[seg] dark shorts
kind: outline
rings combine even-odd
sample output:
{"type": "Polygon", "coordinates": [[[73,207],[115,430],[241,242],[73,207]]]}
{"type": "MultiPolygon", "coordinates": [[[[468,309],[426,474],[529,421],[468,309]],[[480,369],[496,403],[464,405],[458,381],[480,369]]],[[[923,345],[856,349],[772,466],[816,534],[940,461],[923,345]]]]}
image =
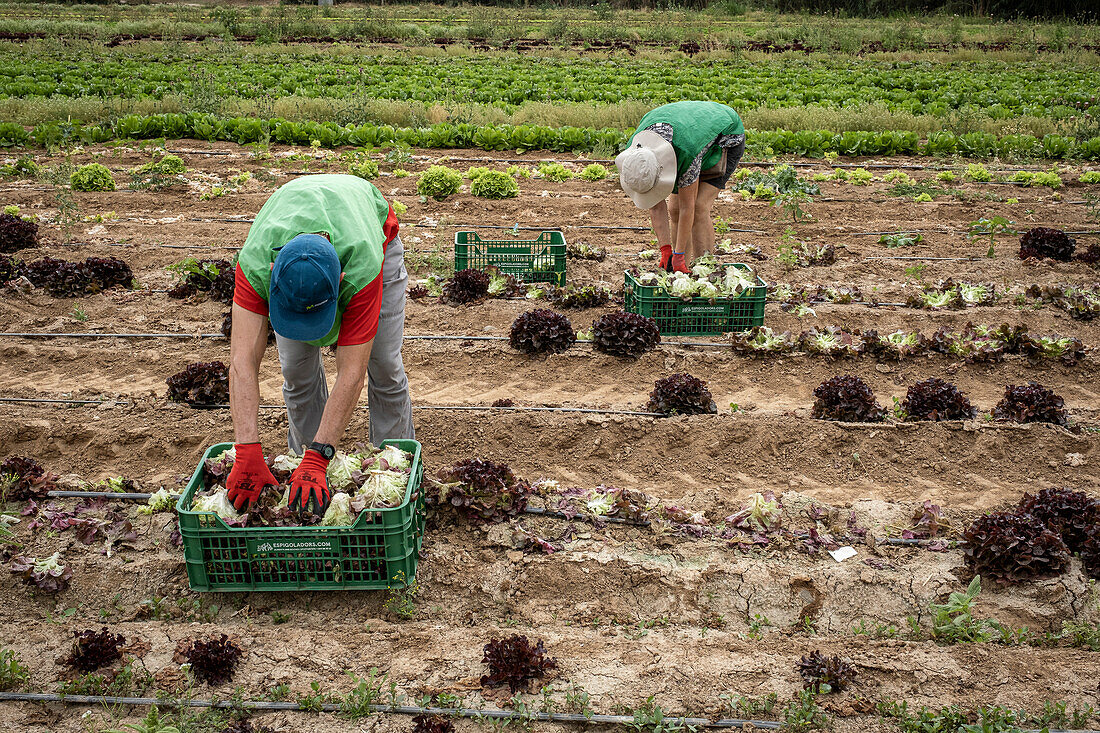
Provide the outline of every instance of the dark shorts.
{"type": "Polygon", "coordinates": [[[724,189],[735,171],[744,152],[744,139],[737,145],[730,148],[723,148],[723,155],[716,165],[701,172],[699,180],[720,190],[724,189]]]}

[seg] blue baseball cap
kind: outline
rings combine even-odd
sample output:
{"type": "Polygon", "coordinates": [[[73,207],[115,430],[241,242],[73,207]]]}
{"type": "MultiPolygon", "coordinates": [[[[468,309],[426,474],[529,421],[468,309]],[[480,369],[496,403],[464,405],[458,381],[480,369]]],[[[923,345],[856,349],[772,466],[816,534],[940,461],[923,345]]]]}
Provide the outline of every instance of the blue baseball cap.
{"type": "Polygon", "coordinates": [[[336,319],[341,271],[342,267],[334,246],[325,238],[316,234],[299,234],[280,249],[275,259],[271,275],[269,293],[269,317],[273,330],[282,337],[298,341],[312,341],[327,336],[336,319]]]}

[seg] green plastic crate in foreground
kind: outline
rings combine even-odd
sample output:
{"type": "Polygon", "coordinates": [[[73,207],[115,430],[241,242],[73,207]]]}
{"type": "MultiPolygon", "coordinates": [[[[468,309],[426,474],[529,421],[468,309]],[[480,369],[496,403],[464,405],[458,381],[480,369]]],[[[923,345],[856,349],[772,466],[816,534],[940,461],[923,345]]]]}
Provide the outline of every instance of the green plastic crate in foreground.
{"type": "Polygon", "coordinates": [[[455,234],[455,271],[467,269],[485,270],[488,266],[496,266],[502,273],[511,275],[522,282],[546,282],[562,288],[566,281],[566,242],[561,231],[544,231],[535,240],[482,240],[475,231],[460,231],[455,234]]]}
{"type": "Polygon", "coordinates": [[[279,527],[231,528],[216,514],[190,511],[193,494],[203,488],[203,467],[206,459],[216,457],[233,446],[229,443],[216,444],[207,450],[177,504],[177,509],[190,588],[197,591],[265,591],[381,589],[413,581],[423,537],[424,505],[421,482],[423,472],[420,443],[413,440],[389,440],[381,445],[392,445],[413,454],[412,467],[404,502],[396,508],[361,511],[352,527],[279,527]]]}
{"type": "MultiPolygon", "coordinates": [[[[756,274],[757,285],[743,292],[739,297],[715,299],[695,298],[687,300],[670,295],[662,287],[642,285],[627,270],[625,274],[625,311],[653,318],[663,336],[706,336],[746,330],[763,324],[767,291],[767,284],[756,274]]],[[[740,263],[734,263],[734,267],[751,272],[750,266],[740,263]]]]}

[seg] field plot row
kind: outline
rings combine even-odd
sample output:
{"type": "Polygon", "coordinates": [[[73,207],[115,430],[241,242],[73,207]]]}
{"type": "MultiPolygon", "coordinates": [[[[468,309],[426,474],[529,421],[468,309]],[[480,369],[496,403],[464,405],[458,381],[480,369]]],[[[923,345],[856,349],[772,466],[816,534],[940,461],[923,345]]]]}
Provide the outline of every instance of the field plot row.
{"type": "MultiPolygon", "coordinates": [[[[512,400],[516,405],[585,407],[645,411],[656,378],[672,373],[689,373],[705,380],[721,412],[729,413],[731,404],[756,416],[808,409],[814,402],[813,389],[837,374],[853,374],[868,382],[880,402],[890,407],[892,399],[904,400],[908,387],[930,376],[949,379],[986,415],[1004,395],[1004,385],[1040,382],[1064,398],[1075,423],[1097,417],[1096,362],[1091,356],[1074,366],[1063,366],[1056,360],[1034,364],[1016,356],[999,363],[966,364],[959,356],[916,358],[898,363],[855,358],[834,360],[799,357],[749,360],[718,349],[697,350],[666,347],[633,361],[617,360],[580,344],[564,354],[535,359],[507,347],[506,342],[464,342],[460,340],[439,342],[407,341],[402,354],[414,389],[424,405],[466,405],[487,407],[500,400],[512,400]]],[[[23,361],[27,366],[5,384],[5,397],[141,398],[166,396],[166,380],[193,362],[229,361],[227,341],[104,340],[85,343],[63,338],[68,345],[17,340],[0,351],[4,361],[23,361]]],[[[268,403],[279,402],[282,380],[273,348],[261,373],[261,395],[268,403]]],[[[224,385],[211,392],[224,396],[224,385]]],[[[331,374],[335,364],[325,360],[331,374]]]]}
{"type": "Polygon", "coordinates": [[[599,60],[513,57],[505,64],[490,56],[447,56],[376,52],[336,55],[259,49],[217,53],[176,51],[154,44],[144,49],[131,47],[104,49],[92,60],[80,49],[52,58],[30,55],[20,46],[0,47],[0,93],[4,96],[161,98],[166,95],[193,96],[199,83],[219,96],[248,98],[294,96],[310,98],[338,98],[368,93],[375,98],[436,102],[457,101],[509,106],[529,101],[615,103],[630,99],[655,105],[679,99],[710,99],[747,111],[759,106],[836,106],[879,102],[888,109],[939,115],[972,106],[995,118],[1031,115],[1067,118],[1096,93],[1089,68],[1055,68],[1039,62],[1007,65],[1000,61],[956,64],[852,62],[834,63],[793,60],[753,64],[738,60],[714,60],[676,64],[638,59],[626,67],[599,60]],[[201,56],[203,75],[189,73],[201,56]]]}
{"type": "MultiPolygon", "coordinates": [[[[331,121],[319,122],[309,117],[295,121],[281,117],[257,116],[255,111],[236,109],[248,115],[229,118],[194,112],[117,117],[98,102],[82,102],[70,113],[95,119],[110,118],[97,124],[74,124],[68,119],[48,118],[28,131],[22,122],[0,122],[0,142],[6,147],[53,147],[170,138],[193,138],[206,141],[227,141],[239,144],[266,144],[273,140],[280,143],[334,148],[342,146],[397,146],[442,149],[473,147],[488,151],[517,151],[544,150],[611,155],[627,142],[629,125],[594,127],[588,125],[609,123],[580,110],[577,125],[491,123],[479,125],[463,122],[425,123],[427,117],[447,117],[447,113],[399,113],[397,124],[339,124],[331,121]]],[[[863,131],[818,129],[823,123],[813,123],[813,130],[749,130],[749,155],[795,154],[818,158],[834,155],[963,155],[980,158],[1097,160],[1100,155],[1100,136],[1045,133],[1002,134],[977,131],[957,133],[947,130],[928,133],[927,138],[912,130],[863,131]]],[[[631,112],[614,112],[615,121],[638,117],[631,112]]],[[[24,112],[15,112],[16,119],[24,119],[24,112]]]]}
{"type": "MultiPolygon", "coordinates": [[[[36,689],[104,689],[48,660],[64,658],[71,639],[54,617],[77,629],[104,621],[129,641],[134,677],[116,680],[115,691],[180,694],[187,683],[171,658],[179,643],[225,633],[246,651],[230,682],[192,692],[237,689],[256,699],[283,685],[282,697],[303,701],[315,680],[325,692],[347,694],[346,669],[361,677],[377,665],[410,697],[445,693],[469,705],[505,702],[477,685],[481,644],[515,631],[544,640],[560,671],[545,681],[561,704],[567,690],[584,690],[599,712],[638,708],[653,694],[663,709],[710,715],[732,713],[718,693],[788,699],[798,691],[797,660],[816,649],[848,659],[859,673],[849,692],[819,699],[838,730],[868,729],[875,701],[902,699],[936,708],[947,698],[965,708],[995,702],[1041,714],[1043,701],[1063,701],[1080,715],[1089,698],[1079,682],[1096,674],[1094,652],[1070,648],[1076,638],[1062,627],[1089,629],[1091,594],[1077,564],[1058,578],[1004,588],[987,583],[976,616],[1037,634],[1031,645],[953,645],[931,639],[937,600],[958,586],[963,559],[959,551],[859,546],[858,560],[837,564],[825,554],[807,555],[800,542],[779,542],[747,554],[719,543],[663,536],[642,528],[565,526],[551,519],[526,519],[523,532],[548,538],[562,547],[550,557],[523,553],[507,524],[484,531],[435,511],[418,576],[421,589],[404,619],[379,595],[361,600],[331,594],[195,596],[187,592],[178,553],[170,547],[171,516],[142,517],[129,511],[137,534],[110,559],[89,551],[69,533],[19,532],[37,556],[59,551],[73,572],[72,588],[53,600],[14,587],[7,617],[21,619],[11,647],[21,660],[32,660],[29,684],[36,689]],[[335,625],[320,638],[317,621],[335,625]]],[[[1043,463],[1039,456],[1077,447],[1095,461],[1095,441],[1040,430],[992,435],[964,448],[967,434],[937,427],[896,442],[889,434],[822,425],[809,440],[800,420],[778,419],[764,430],[700,431],[686,421],[600,420],[582,424],[561,418],[501,415],[486,419],[433,415],[419,435],[439,466],[473,453],[510,461],[518,472],[589,486],[610,480],[630,482],[663,499],[719,517],[739,509],[744,488],[781,491],[792,530],[808,524],[799,506],[834,515],[838,534],[862,526],[877,534],[908,525],[917,506],[911,472],[923,456],[937,480],[921,489],[948,508],[939,521],[963,527],[975,510],[1012,503],[1036,480],[1075,481],[1081,474],[1043,463]],[[841,445],[871,457],[866,475],[853,475],[834,458],[841,445]],[[1035,451],[1027,481],[1005,483],[1022,456],[1035,451]],[[971,457],[1001,453],[1002,464],[984,472],[971,457]],[[973,482],[984,486],[978,506],[973,482]]],[[[179,467],[224,434],[224,422],[210,412],[178,411],[166,433],[162,408],[96,411],[10,408],[0,432],[5,446],[92,479],[102,470],[135,478],[143,488],[175,484],[174,474],[148,474],[148,465],[179,467]]],[[[276,446],[286,427],[281,412],[263,416],[264,440],[276,446]]],[[[34,708],[6,706],[4,715],[25,726],[34,708]]],[[[263,721],[295,725],[295,714],[283,713],[263,721]]],[[[756,717],[784,716],[759,708],[756,717]]]]}
{"type": "MultiPolygon", "coordinates": [[[[569,243],[609,249],[615,256],[601,263],[573,262],[572,268],[615,282],[629,264],[646,264],[636,255],[651,246],[644,215],[632,207],[612,180],[584,181],[576,177],[588,164],[587,159],[562,156],[565,166],[545,166],[524,155],[507,164],[467,159],[485,156],[460,150],[453,158],[433,157],[386,163],[379,155],[343,154],[276,148],[270,154],[204,156],[186,153],[183,174],[159,177],[134,173],[139,166],[157,160],[157,153],[122,149],[103,156],[92,149],[70,160],[75,164],[97,161],[112,171],[118,191],[73,194],[66,222],[66,235],[79,242],[172,245],[143,255],[159,265],[187,255],[186,245],[194,243],[196,256],[212,246],[237,247],[243,240],[250,219],[277,185],[306,172],[346,172],[377,165],[373,180],[400,208],[407,247],[425,255],[435,250],[445,254],[457,229],[486,227],[564,227],[569,243]],[[435,163],[450,164],[468,176],[485,166],[517,176],[519,198],[493,202],[470,195],[468,177],[459,192],[443,201],[421,200],[418,188],[422,172],[435,163]]],[[[972,235],[982,220],[1003,217],[1017,233],[1040,226],[1076,232],[1078,254],[1097,242],[1093,209],[1088,199],[1096,185],[1078,182],[1097,172],[1065,167],[1057,177],[1060,189],[1006,184],[1014,175],[981,169],[998,183],[976,182],[965,178],[966,164],[942,177],[933,172],[889,170],[887,160],[871,171],[863,168],[858,184],[845,179],[825,164],[821,169],[800,169],[797,187],[819,191],[794,214],[782,201],[787,192],[770,189],[767,176],[777,168],[743,165],[748,178],[735,184],[757,193],[724,192],[718,200],[718,239],[731,239],[731,251],[749,258],[753,245],[770,259],[757,265],[768,283],[814,283],[868,287],[870,274],[877,279],[895,272],[890,292],[905,281],[972,278],[1004,285],[1007,277],[1018,287],[1057,280],[1088,281],[1090,268],[1076,263],[1047,262],[1035,267],[1015,259],[1019,234],[972,235]],[[833,245],[837,248],[835,265],[792,270],[776,257],[781,246],[804,241],[833,245]],[[914,262],[885,259],[893,256],[929,258],[909,273],[903,271],[914,262]],[[972,261],[937,261],[938,257],[969,257],[972,261]],[[922,236],[879,236],[905,232],[922,236]],[[787,232],[795,239],[776,241],[787,232]]],[[[4,186],[4,200],[48,224],[59,222],[58,190],[30,180],[12,180],[4,186]]],[[[40,168],[48,177],[61,163],[55,158],[41,158],[40,168]]],[[[241,149],[222,145],[215,153],[241,149]]],[[[43,242],[58,239],[44,230],[43,242]]],[[[901,167],[910,160],[892,159],[901,167]]]]}
{"type": "MultiPolygon", "coordinates": [[[[602,484],[639,488],[672,503],[681,503],[698,512],[717,506],[716,517],[736,510],[744,496],[756,490],[799,490],[839,505],[862,497],[900,501],[928,497],[949,507],[990,509],[1004,502],[1015,502],[1024,491],[1063,485],[1096,490],[1095,464],[1100,447],[1094,430],[1075,434],[1051,425],[973,427],[964,423],[848,426],[793,415],[657,418],[564,415],[502,411],[463,412],[418,410],[415,419],[428,464],[433,470],[471,456],[506,462],[523,475],[591,488],[602,484]]],[[[4,432],[13,451],[38,455],[67,473],[129,475],[147,485],[172,484],[204,448],[230,438],[229,413],[157,404],[141,409],[115,407],[59,409],[47,406],[4,405],[11,427],[4,432]],[[158,434],[154,426],[170,419],[171,435],[158,434]],[[130,448],[111,444],[122,436],[130,448]],[[34,421],[29,415],[60,416],[34,421]]],[[[263,409],[260,420],[266,443],[274,449],[285,444],[285,413],[263,409]]],[[[350,424],[349,435],[365,434],[367,410],[360,410],[350,424]]]]}
{"type": "Polygon", "coordinates": [[[1100,127],[1096,115],[1097,28],[1087,23],[1000,22],[968,16],[866,19],[741,12],[736,1],[698,10],[624,11],[615,7],[307,6],[201,2],[119,6],[0,3],[0,513],[0,730],[69,733],[508,733],[557,733],[574,727],[549,713],[623,715],[591,726],[640,733],[694,733],[669,715],[752,719],[743,728],[858,733],[1015,733],[1100,727],[1100,270],[1100,127]],[[259,365],[259,437],[277,483],[242,514],[228,504],[228,369],[233,260],[262,204],[286,181],[328,171],[372,180],[398,215],[410,278],[403,348],[418,441],[368,449],[370,406],[362,398],[328,471],[333,506],[318,515],[282,504],[293,465],[275,347],[259,365]],[[649,218],[621,193],[611,159],[649,108],[688,97],[730,103],[748,128],[746,158],[714,209],[718,259],[698,261],[697,281],[658,276],[649,218]],[[455,238],[530,239],[547,229],[564,233],[566,254],[530,263],[538,278],[566,271],[563,289],[455,267],[455,238]],[[749,294],[765,325],[733,336],[706,329],[621,312],[648,288],[701,296],[692,307],[749,294]],[[160,705],[159,722],[143,703],[77,702],[79,693],[146,696],[160,705]],[[424,705],[476,709],[460,718],[408,718],[424,705]],[[179,701],[230,700],[229,710],[175,710],[179,701]],[[10,692],[65,694],[68,700],[12,700],[10,692]],[[515,719],[485,720],[475,710],[510,711],[515,719]],[[282,708],[246,712],[242,699],[282,708]]]}
{"type": "Polygon", "coordinates": [[[98,40],[73,44],[49,39],[0,44],[0,107],[5,124],[0,133],[3,143],[51,146],[79,140],[92,144],[120,138],[192,137],[248,143],[269,140],[307,145],[316,138],[325,146],[404,143],[412,146],[614,151],[622,136],[651,105],[681,99],[713,99],[737,108],[751,131],[748,150],[820,156],[831,151],[847,154],[921,154],[1096,159],[1100,149],[1091,72],[1096,55],[1050,59],[892,59],[788,55],[754,58],[717,53],[677,58],[594,56],[548,50],[531,53],[474,52],[459,49],[287,45],[191,44],[155,41],[121,45],[98,40]],[[22,126],[40,126],[29,139],[22,126]]]}
{"type": "Polygon", "coordinates": [[[1098,50],[1100,41],[1091,25],[1040,22],[1012,23],[977,17],[926,15],[895,23],[887,19],[831,18],[826,22],[804,16],[756,12],[725,13],[720,9],[618,10],[612,7],[584,8],[475,8],[434,6],[332,7],[321,11],[309,6],[238,7],[161,3],[155,6],[32,6],[25,3],[6,3],[0,10],[0,32],[7,38],[53,37],[127,40],[170,37],[182,40],[225,39],[265,42],[365,41],[407,45],[465,43],[480,49],[488,46],[532,50],[576,46],[592,51],[671,48],[691,55],[707,49],[750,53],[827,52],[853,54],[918,53],[975,50],[990,53],[1068,53],[1098,50]]]}
{"type": "MultiPolygon", "coordinates": [[[[504,340],[517,316],[550,301],[494,298],[457,307],[432,296],[408,300],[404,354],[428,476],[472,458],[502,463],[531,485],[530,506],[576,518],[520,512],[500,523],[475,520],[448,506],[431,506],[414,591],[201,594],[190,590],[173,514],[75,498],[8,501],[19,556],[69,569],[68,588],[53,596],[6,571],[0,634],[28,677],[3,684],[24,690],[286,700],[291,707],[336,703],[342,713],[270,712],[252,716],[251,729],[407,732],[408,718],[365,714],[364,701],[421,703],[627,714],[649,733],[661,713],[764,719],[802,730],[824,725],[840,733],[913,731],[922,707],[945,712],[953,732],[982,705],[997,727],[1093,727],[1099,648],[1092,545],[1064,549],[1050,529],[1031,527],[1053,571],[1015,583],[995,579],[1029,570],[982,556],[980,587],[963,596],[979,567],[958,542],[991,510],[1015,527],[1022,498],[1100,494],[1097,371],[1100,320],[1076,318],[1056,303],[1019,299],[1030,286],[1093,286],[1097,270],[1086,261],[1019,260],[1019,234],[998,235],[967,237],[972,222],[1001,215],[1023,229],[1094,230],[1080,168],[1062,167],[1063,188],[996,186],[965,179],[966,163],[952,162],[958,181],[872,168],[865,186],[843,179],[832,162],[798,172],[800,184],[821,186],[804,206],[815,218],[794,218],[764,195],[730,193],[718,202],[720,235],[775,288],[764,323],[776,331],[965,331],[967,324],[1023,324],[1032,336],[1057,333],[1078,338],[1086,352],[1073,363],[1009,353],[987,363],[936,353],[886,361],[867,354],[837,359],[802,351],[751,359],[728,345],[693,347],[676,338],[630,361],[581,345],[545,357],[521,355],[504,340]],[[937,376],[954,383],[985,414],[1003,397],[1005,385],[1041,381],[1066,399],[1068,426],[975,420],[854,424],[811,418],[815,387],[838,374],[858,375],[887,409],[919,380],[937,376]],[[516,633],[541,642],[556,666],[517,691],[488,686],[484,646],[516,633]],[[656,380],[683,371],[705,379],[721,414],[666,417],[615,413],[646,408],[656,380]],[[947,278],[992,286],[999,297],[989,305],[935,309],[842,301],[902,302],[947,278]],[[100,632],[124,636],[122,656],[89,673],[72,667],[74,632],[100,632]],[[845,677],[835,690],[810,694],[803,672],[834,657],[845,677]],[[791,238],[836,250],[832,265],[800,266],[785,256],[791,238]],[[230,646],[215,679],[190,660],[198,641],[230,646]],[[488,407],[502,399],[522,407],[569,405],[607,412],[559,413],[488,407]],[[924,240],[898,245],[863,233],[920,231],[924,240]],[[926,187],[934,201],[921,203],[901,185],[926,187]],[[857,554],[840,562],[829,553],[847,545],[857,554]]],[[[610,180],[553,180],[530,153],[500,155],[524,162],[450,161],[453,166],[517,167],[518,198],[490,202],[463,189],[441,201],[418,195],[417,183],[430,164],[449,162],[419,151],[336,153],[275,145],[250,150],[217,142],[208,156],[184,152],[184,171],[146,186],[138,167],[162,159],[154,149],[88,147],[69,155],[36,155],[45,176],[3,181],[2,203],[38,219],[39,243],[14,254],[23,261],[121,257],[140,285],[55,298],[44,288],[0,290],[0,312],[6,332],[171,333],[184,338],[5,338],[0,348],[1,398],[85,398],[102,404],[0,403],[0,461],[14,454],[39,460],[65,490],[125,486],[178,493],[207,447],[232,439],[229,412],[165,402],[166,379],[194,362],[227,361],[227,340],[184,336],[219,331],[226,308],[223,291],[169,297],[178,277],[168,269],[189,258],[231,257],[256,212],[277,185],[305,172],[366,170],[387,197],[404,205],[402,233],[414,282],[451,277],[454,232],[482,227],[563,227],[570,244],[608,250],[604,260],[568,259],[567,284],[622,287],[625,268],[653,269],[647,223],[610,180]],[[96,161],[106,165],[121,190],[71,193],[51,170],[96,161]]],[[[81,708],[0,702],[0,728],[98,733],[145,717],[141,706],[81,708]]],[[[260,433],[269,456],[285,450],[286,414],[282,408],[260,410],[260,433]]],[[[165,713],[187,733],[225,733],[229,716],[165,713]]],[[[260,369],[261,399],[279,406],[281,379],[272,349],[260,369]]],[[[564,310],[578,331],[620,307],[617,292],[596,307],[564,310]]],[[[353,415],[346,442],[368,433],[365,403],[353,415]]],[[[564,154],[562,170],[578,174],[590,161],[564,154]]],[[[561,730],[561,724],[510,724],[543,733],[561,730]]],[[[460,719],[457,730],[472,733],[487,723],[460,719]]],[[[1081,233],[1076,250],[1084,253],[1098,237],[1081,233]]],[[[206,144],[188,140],[167,146],[188,151],[206,144]]]]}

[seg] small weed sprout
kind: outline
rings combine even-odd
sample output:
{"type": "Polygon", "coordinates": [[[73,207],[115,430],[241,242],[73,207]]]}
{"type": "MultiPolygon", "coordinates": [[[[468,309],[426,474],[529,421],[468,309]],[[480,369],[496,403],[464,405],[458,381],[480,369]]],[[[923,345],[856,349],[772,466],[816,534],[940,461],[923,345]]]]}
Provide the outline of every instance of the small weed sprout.
{"type": "Polygon", "coordinates": [[[995,216],[990,218],[985,217],[969,222],[967,235],[969,239],[977,239],[983,237],[989,237],[989,247],[986,254],[987,258],[993,258],[996,241],[997,237],[1017,234],[1016,223],[1001,216],[995,216]]]}
{"type": "Polygon", "coordinates": [[[279,702],[288,700],[290,697],[290,688],[286,683],[272,686],[263,697],[272,702],[279,702]]]}
{"type": "Polygon", "coordinates": [[[804,204],[812,203],[812,196],[802,190],[791,190],[791,191],[777,195],[772,206],[781,210],[780,221],[789,216],[792,223],[797,223],[814,217],[802,208],[804,204]]]}
{"type": "Polygon", "coordinates": [[[924,271],[929,267],[925,264],[919,264],[915,265],[904,267],[904,273],[907,277],[919,282],[921,282],[924,271]]]}
{"type": "Polygon", "coordinates": [[[783,709],[784,730],[793,731],[803,731],[825,727],[828,721],[823,711],[816,701],[816,694],[811,690],[803,689],[795,699],[783,709]]]}
{"type": "Polygon", "coordinates": [[[385,609],[402,619],[408,620],[416,617],[418,612],[415,600],[418,590],[416,579],[407,584],[405,574],[400,570],[394,577],[388,591],[387,598],[384,605],[385,609]]]}
{"type": "Polygon", "coordinates": [[[0,652],[0,690],[5,691],[16,689],[24,684],[29,678],[29,671],[20,661],[13,650],[3,648],[0,652]]]}
{"type": "Polygon", "coordinates": [[[1076,647],[1086,648],[1092,651],[1100,651],[1100,623],[1092,624],[1070,621],[1065,621],[1060,635],[1061,639],[1068,639],[1071,644],[1076,647]]]}
{"type": "Polygon", "coordinates": [[[735,700],[731,693],[723,693],[718,697],[726,703],[728,713],[732,718],[751,719],[758,719],[764,716],[770,717],[774,716],[776,707],[778,703],[778,697],[776,693],[768,693],[762,696],[750,696],[738,695],[735,700]]]}
{"type": "Polygon", "coordinates": [[[591,719],[594,713],[590,705],[590,695],[582,688],[575,683],[571,683],[570,688],[565,691],[565,697],[564,710],[570,713],[582,715],[587,719],[591,719]]]}
{"type": "Polygon", "coordinates": [[[752,640],[756,640],[761,638],[763,634],[763,627],[773,626],[767,617],[761,614],[754,614],[749,621],[749,629],[748,638],[752,640]]]}
{"type": "Polygon", "coordinates": [[[694,733],[695,727],[684,723],[681,718],[668,718],[662,708],[656,704],[654,696],[650,696],[645,701],[642,706],[632,711],[633,720],[625,724],[626,728],[637,733],[677,733],[681,732],[694,733]]]}
{"type": "Polygon", "coordinates": [[[181,728],[174,725],[170,725],[167,718],[161,718],[157,705],[154,705],[140,724],[125,724],[122,729],[111,729],[103,731],[102,733],[181,733],[181,728]]]}
{"type": "Polygon", "coordinates": [[[983,642],[993,637],[987,622],[973,618],[971,609],[981,590],[981,576],[975,576],[965,592],[952,592],[946,604],[932,604],[930,608],[932,612],[932,637],[938,641],[949,644],[983,642]]]}
{"type": "MultiPolygon", "coordinates": [[[[339,699],[340,714],[350,720],[357,720],[372,714],[374,705],[381,703],[384,695],[384,686],[388,680],[385,674],[379,676],[377,668],[371,668],[366,678],[360,678],[352,672],[347,673],[354,685],[351,691],[339,699]]],[[[393,690],[396,697],[396,686],[393,690]]]]}
{"type": "Polygon", "coordinates": [[[331,702],[333,698],[330,693],[323,693],[321,690],[321,682],[315,681],[310,684],[311,691],[297,700],[298,709],[303,711],[312,712],[321,712],[324,705],[331,702]]]}

